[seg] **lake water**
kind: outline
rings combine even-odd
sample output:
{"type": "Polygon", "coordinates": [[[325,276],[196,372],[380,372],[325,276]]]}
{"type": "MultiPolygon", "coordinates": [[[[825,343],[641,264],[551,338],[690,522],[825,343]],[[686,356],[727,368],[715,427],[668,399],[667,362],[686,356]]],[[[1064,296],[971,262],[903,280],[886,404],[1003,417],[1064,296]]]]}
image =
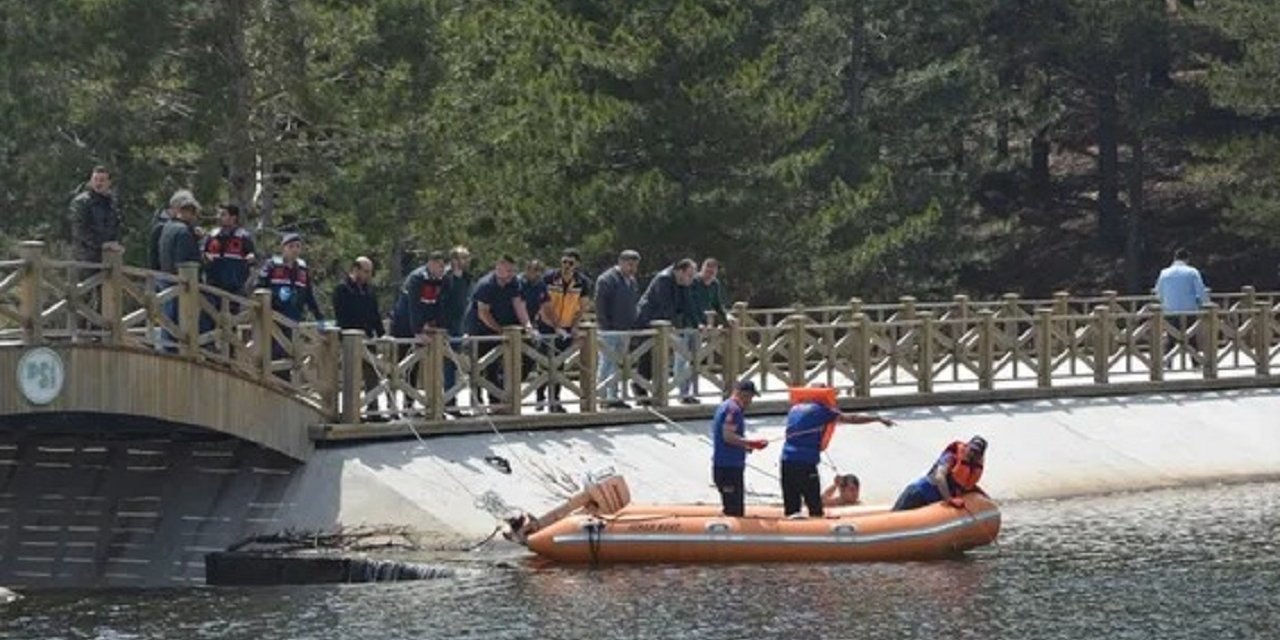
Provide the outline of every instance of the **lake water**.
{"type": "Polygon", "coordinates": [[[929,638],[1160,639],[1280,638],[1280,483],[1228,486],[1007,504],[999,543],[958,560],[930,563],[825,566],[803,565],[683,567],[538,568],[517,552],[496,545],[459,564],[458,577],[424,582],[343,586],[36,593],[0,609],[0,638],[182,638],[290,639],[555,638],[627,639],[730,638],[929,638]]]}

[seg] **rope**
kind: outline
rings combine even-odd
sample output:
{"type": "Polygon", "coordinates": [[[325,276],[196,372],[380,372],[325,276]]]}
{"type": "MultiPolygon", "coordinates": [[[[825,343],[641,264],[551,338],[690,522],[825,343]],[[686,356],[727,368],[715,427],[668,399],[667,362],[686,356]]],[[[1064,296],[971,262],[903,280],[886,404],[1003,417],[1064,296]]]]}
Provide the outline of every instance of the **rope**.
{"type": "MultiPolygon", "coordinates": [[[[688,428],[674,421],[651,406],[645,407],[648,411],[662,420],[667,424],[675,427],[688,434],[692,435],[708,442],[711,440],[705,435],[691,434],[688,428]]],[[[780,481],[780,478],[775,474],[749,462],[745,466],[771,479],[780,481]]]]}

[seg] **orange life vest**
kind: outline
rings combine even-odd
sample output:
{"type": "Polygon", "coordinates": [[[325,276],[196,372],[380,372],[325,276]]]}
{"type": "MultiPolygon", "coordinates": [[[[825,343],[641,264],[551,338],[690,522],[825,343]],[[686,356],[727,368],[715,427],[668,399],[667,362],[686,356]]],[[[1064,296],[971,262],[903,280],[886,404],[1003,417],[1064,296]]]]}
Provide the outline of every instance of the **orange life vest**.
{"type": "MultiPolygon", "coordinates": [[[[828,387],[794,387],[789,389],[789,401],[792,406],[808,402],[815,402],[826,406],[838,412],[839,408],[837,400],[837,389],[828,387]]],[[[835,432],[837,421],[833,420],[825,425],[819,450],[824,452],[828,445],[835,432]]]]}

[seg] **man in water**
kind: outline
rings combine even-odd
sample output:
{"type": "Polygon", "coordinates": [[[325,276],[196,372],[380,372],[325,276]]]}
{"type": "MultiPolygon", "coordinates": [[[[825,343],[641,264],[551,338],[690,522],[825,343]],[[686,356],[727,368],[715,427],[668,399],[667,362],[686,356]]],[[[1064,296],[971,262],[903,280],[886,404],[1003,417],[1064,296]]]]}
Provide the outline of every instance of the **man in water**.
{"type": "Polygon", "coordinates": [[[972,491],[982,492],[978,485],[982,474],[987,443],[983,437],[974,435],[966,444],[955,440],[947,446],[927,474],[908,485],[899,497],[893,507],[893,511],[910,510],[946,500],[952,505],[958,507],[964,506],[962,495],[972,491]]]}
{"type": "Polygon", "coordinates": [[[860,499],[860,480],[854,473],[837,475],[832,482],[823,492],[821,497],[823,507],[852,506],[861,504],[860,499]]]}
{"type": "Polygon", "coordinates": [[[747,440],[745,436],[744,410],[749,407],[758,391],[751,380],[743,380],[736,384],[730,397],[719,406],[714,415],[710,433],[713,444],[713,481],[721,497],[724,515],[732,517],[742,517],[745,511],[744,491],[744,473],[746,454],[767,447],[768,441],[763,439],[747,440]]]}

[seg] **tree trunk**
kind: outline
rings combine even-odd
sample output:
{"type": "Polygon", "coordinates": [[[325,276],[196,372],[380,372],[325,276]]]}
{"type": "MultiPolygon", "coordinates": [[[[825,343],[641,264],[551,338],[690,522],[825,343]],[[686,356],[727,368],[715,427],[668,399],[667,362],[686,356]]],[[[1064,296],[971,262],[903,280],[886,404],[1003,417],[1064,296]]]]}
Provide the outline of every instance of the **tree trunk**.
{"type": "Polygon", "coordinates": [[[1051,193],[1051,179],[1049,162],[1051,150],[1048,126],[1039,129],[1031,142],[1031,185],[1033,197],[1038,204],[1043,206],[1048,203],[1051,193]]]}
{"type": "Polygon", "coordinates": [[[1128,187],[1129,209],[1125,250],[1125,271],[1126,287],[1129,292],[1136,294],[1141,291],[1142,256],[1143,240],[1145,158],[1144,143],[1140,134],[1135,133],[1132,143],[1132,167],[1129,173],[1128,187]]]}
{"type": "Polygon", "coordinates": [[[231,78],[231,103],[228,107],[224,139],[230,147],[227,151],[228,185],[231,202],[242,210],[242,220],[250,216],[254,205],[254,193],[257,186],[254,142],[251,135],[252,129],[251,119],[253,94],[252,70],[249,63],[246,41],[250,9],[250,0],[224,0],[228,14],[229,32],[226,39],[226,56],[231,78]]]}
{"type": "Polygon", "coordinates": [[[1116,77],[1108,76],[1100,87],[1096,94],[1098,112],[1097,131],[1099,184],[1098,207],[1098,224],[1099,236],[1105,246],[1113,246],[1119,235],[1119,187],[1120,183],[1118,153],[1118,121],[1119,117],[1116,92],[1116,77]]]}

